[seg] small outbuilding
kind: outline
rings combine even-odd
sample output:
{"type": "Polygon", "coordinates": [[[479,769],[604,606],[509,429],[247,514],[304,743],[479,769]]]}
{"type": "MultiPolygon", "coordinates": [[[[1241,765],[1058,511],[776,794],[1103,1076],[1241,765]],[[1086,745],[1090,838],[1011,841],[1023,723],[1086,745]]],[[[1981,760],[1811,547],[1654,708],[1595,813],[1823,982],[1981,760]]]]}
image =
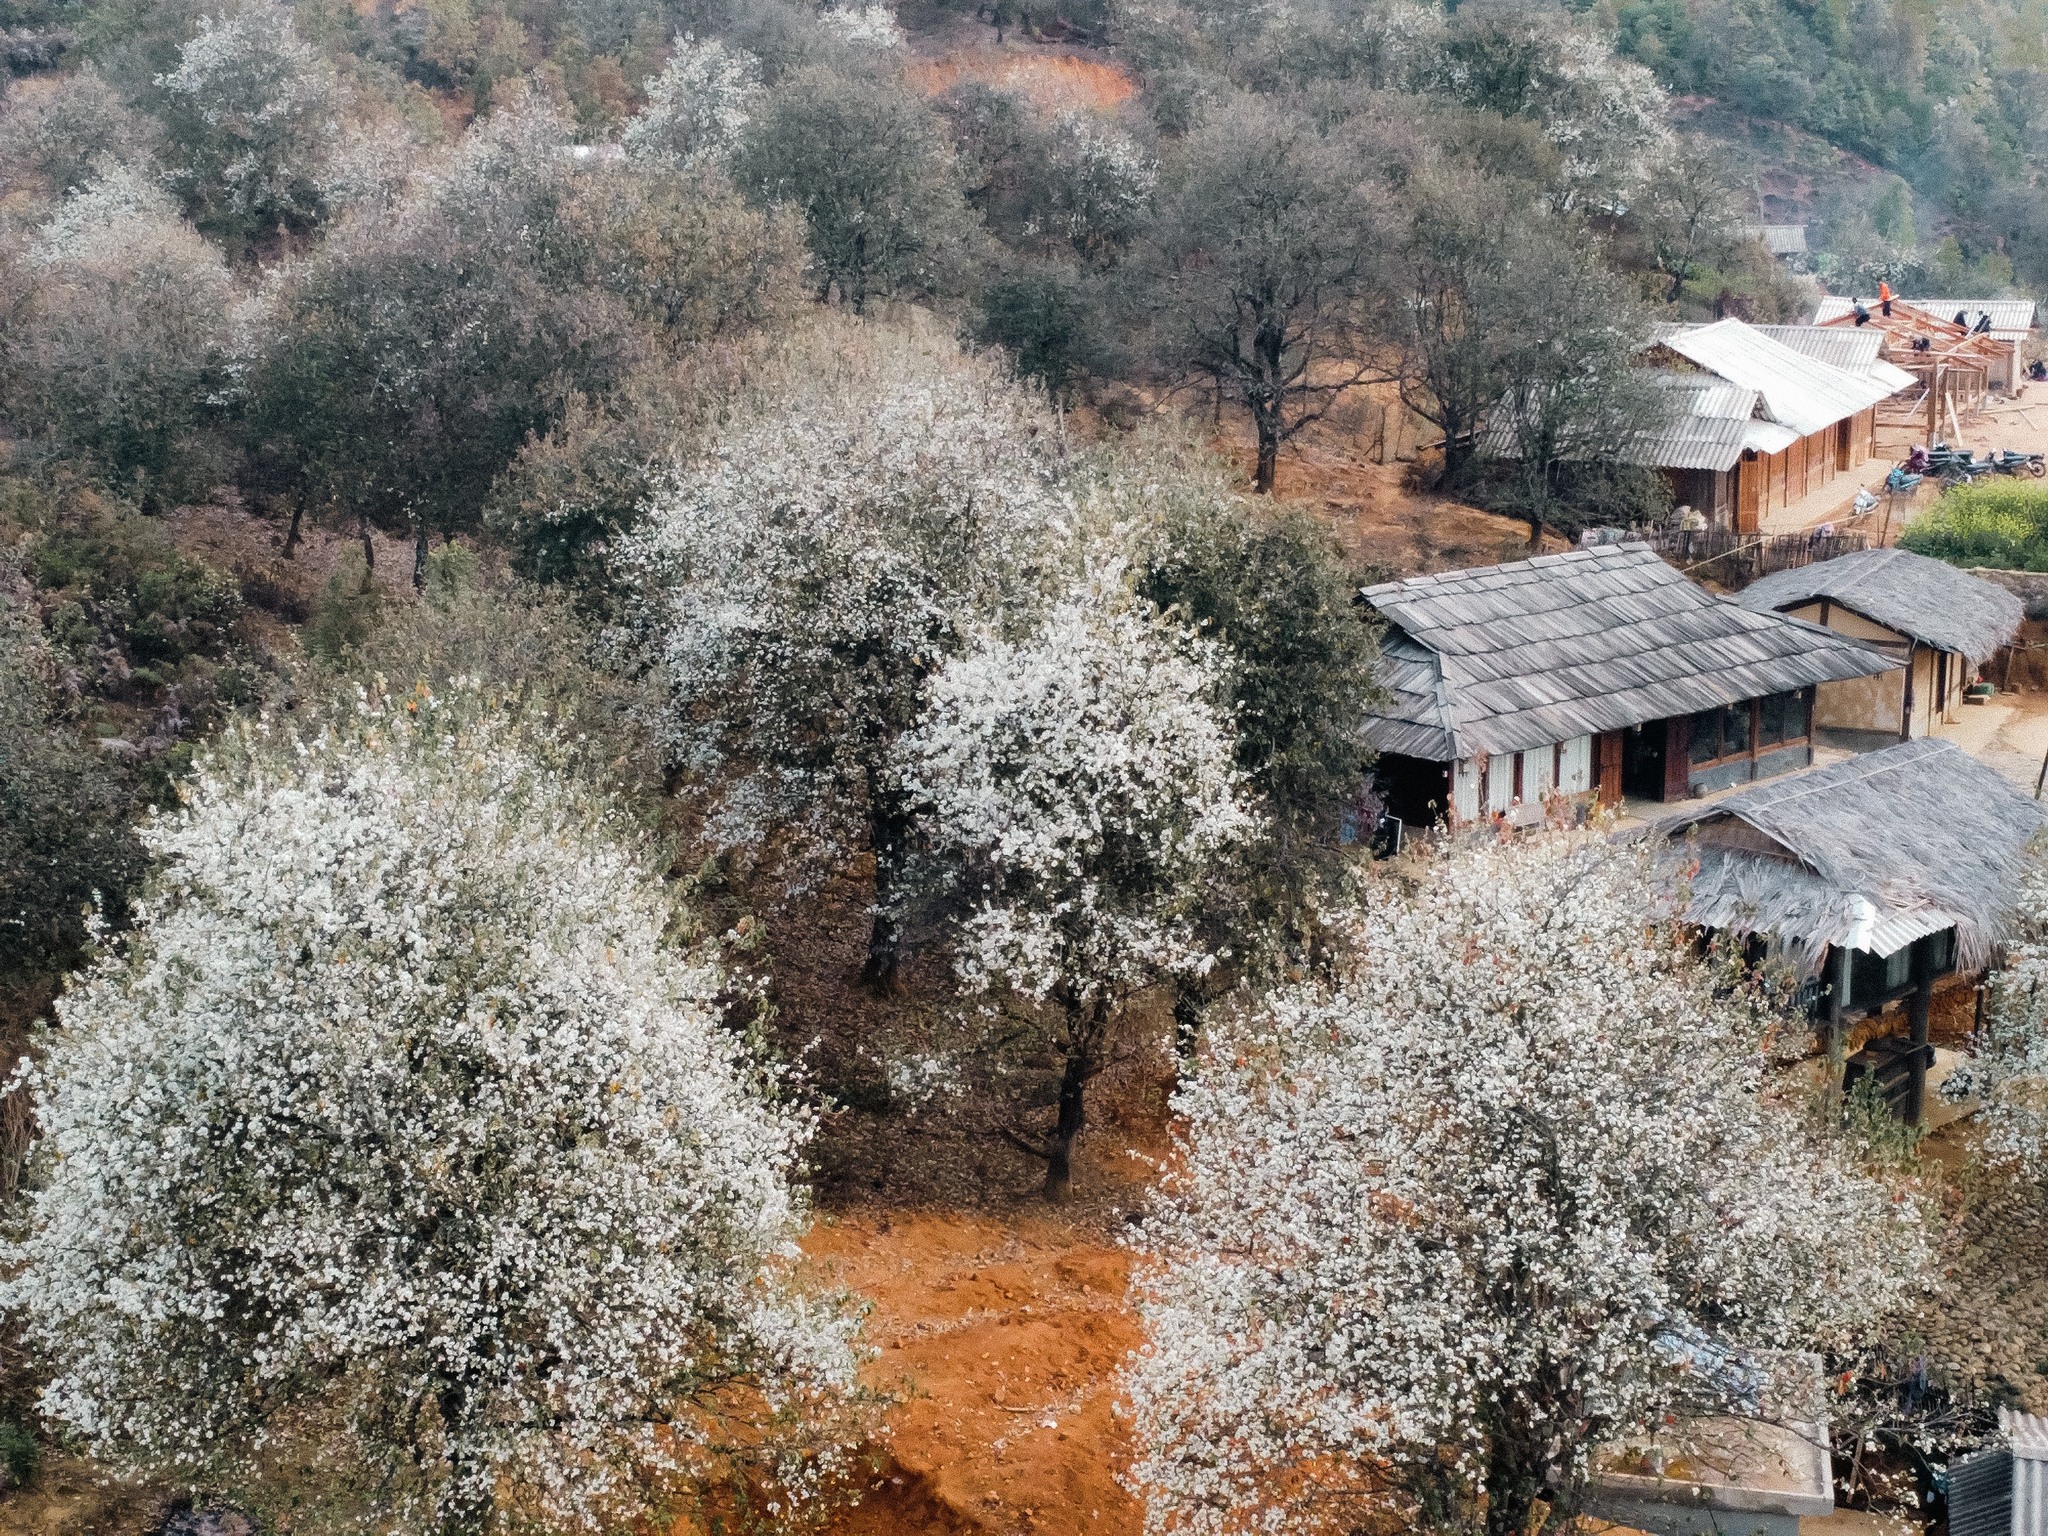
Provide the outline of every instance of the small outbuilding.
{"type": "Polygon", "coordinates": [[[2024,613],[2022,601],[2004,588],[1940,561],[1894,547],[1852,553],[1767,575],[1743,590],[1737,599],[1745,608],[1803,619],[1878,648],[1903,663],[1897,672],[1824,684],[1818,690],[1813,724],[1820,729],[1873,739],[1854,744],[1875,746],[1877,737],[1905,739],[1933,734],[1943,720],[1953,720],[1974,672],[2017,636],[2024,613]]]}
{"type": "Polygon", "coordinates": [[[1379,584],[1363,590],[1360,601],[1383,621],[1382,670],[1390,697],[1366,722],[1382,799],[1392,814],[1411,824],[1539,814],[1546,799],[1584,794],[1672,801],[1803,768],[1812,761],[1811,718],[1817,685],[1894,671],[1900,662],[1828,628],[1741,606],[1686,579],[1643,544],[1623,543],[1379,584]]]}
{"type": "Polygon", "coordinates": [[[1941,977],[1983,970],[2003,937],[2028,846],[2044,824],[2044,807],[1950,742],[1920,738],[1740,792],[1666,819],[1652,833],[1697,865],[1689,877],[1687,919],[1705,929],[1752,938],[1806,983],[1804,995],[1832,1049],[1846,1046],[1852,1023],[1875,1039],[1867,1064],[1901,1066],[1903,1112],[1917,1122],[1924,1097],[1930,1003],[1941,977]]]}

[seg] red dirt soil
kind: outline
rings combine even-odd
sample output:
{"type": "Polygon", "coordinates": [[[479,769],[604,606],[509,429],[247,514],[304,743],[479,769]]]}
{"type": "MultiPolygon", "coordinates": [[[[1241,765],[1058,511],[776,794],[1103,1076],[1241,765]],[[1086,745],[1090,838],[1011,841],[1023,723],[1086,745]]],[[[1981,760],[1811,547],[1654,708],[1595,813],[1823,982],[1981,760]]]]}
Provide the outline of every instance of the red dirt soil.
{"type": "Polygon", "coordinates": [[[966,80],[977,80],[1022,96],[1046,112],[1072,108],[1112,111],[1135,94],[1136,84],[1120,67],[1101,58],[1024,43],[998,47],[993,44],[936,58],[913,59],[904,70],[913,86],[928,96],[936,96],[966,80]]]}
{"type": "Polygon", "coordinates": [[[864,1210],[821,1221],[805,1247],[830,1275],[873,1301],[867,1338],[880,1352],[868,1370],[869,1383],[895,1398],[877,1447],[887,1458],[861,1502],[828,1526],[829,1536],[1020,1536],[1039,1533],[1133,1536],[1142,1529],[1142,1508],[1115,1480],[1129,1457],[1126,1431],[1113,1412],[1118,1372],[1140,1337],[1125,1300],[1130,1258],[1101,1232],[1083,1230],[1052,1215],[998,1220],[931,1212],[864,1210]]]}

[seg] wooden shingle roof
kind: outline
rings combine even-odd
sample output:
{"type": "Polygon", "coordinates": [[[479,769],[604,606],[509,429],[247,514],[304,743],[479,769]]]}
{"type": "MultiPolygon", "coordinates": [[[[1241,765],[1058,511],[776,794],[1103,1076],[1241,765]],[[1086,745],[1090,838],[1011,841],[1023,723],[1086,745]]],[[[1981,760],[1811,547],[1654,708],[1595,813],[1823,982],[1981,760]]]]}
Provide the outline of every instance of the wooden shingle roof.
{"type": "Polygon", "coordinates": [[[1973,664],[1984,662],[2015,637],[2024,616],[2024,605],[2013,593],[1946,563],[1902,549],[1880,547],[1769,574],[1745,589],[1737,600],[1756,611],[1781,611],[1821,597],[1924,644],[1965,656],[1973,664]]]}
{"type": "Polygon", "coordinates": [[[1829,681],[1876,675],[1900,664],[1870,647],[1802,621],[1750,611],[1689,581],[1642,544],[1620,544],[1374,585],[1361,596],[1387,623],[1381,668],[1392,699],[1368,721],[1368,738],[1375,749],[1439,761],[1526,749],[1829,681]]]}

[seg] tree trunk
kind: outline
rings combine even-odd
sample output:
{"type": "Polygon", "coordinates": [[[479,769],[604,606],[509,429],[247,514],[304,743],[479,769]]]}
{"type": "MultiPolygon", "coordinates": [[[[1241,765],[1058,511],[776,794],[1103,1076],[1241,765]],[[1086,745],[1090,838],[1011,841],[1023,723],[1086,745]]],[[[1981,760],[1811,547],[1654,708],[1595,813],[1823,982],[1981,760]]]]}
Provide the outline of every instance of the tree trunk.
{"type": "Polygon", "coordinates": [[[365,567],[360,592],[366,596],[372,589],[375,564],[375,548],[371,530],[366,513],[358,512],[358,530],[365,561],[365,567]]]}
{"type": "Polygon", "coordinates": [[[875,903],[861,981],[876,996],[894,992],[898,977],[902,935],[900,904],[903,900],[911,819],[898,798],[883,786],[875,769],[867,775],[870,810],[870,839],[875,861],[875,903]]]}
{"type": "Polygon", "coordinates": [[[1488,1459],[1486,1536],[1523,1536],[1529,1526],[1532,1503],[1543,1494],[1545,1478],[1541,1455],[1517,1435],[1495,1437],[1488,1459]]]}
{"type": "Polygon", "coordinates": [[[1279,444],[1277,424],[1271,425],[1261,413],[1258,418],[1258,449],[1254,485],[1255,493],[1271,494],[1275,482],[1279,444]]]}
{"type": "Polygon", "coordinates": [[[424,591],[430,548],[430,533],[424,521],[414,518],[414,561],[412,575],[412,583],[416,591],[424,591]]]}
{"type": "Polygon", "coordinates": [[[301,535],[304,505],[303,497],[293,496],[292,511],[287,534],[282,553],[283,560],[289,562],[294,559],[301,535]]]}
{"type": "Polygon", "coordinates": [[[1086,1084],[1093,1073],[1093,1066],[1086,1053],[1070,1046],[1060,1089],[1056,1124],[1050,1145],[1047,1170],[1043,1193],[1048,1201],[1062,1204],[1072,1196],[1072,1156],[1075,1143],[1085,1123],[1084,1102],[1086,1084]]]}

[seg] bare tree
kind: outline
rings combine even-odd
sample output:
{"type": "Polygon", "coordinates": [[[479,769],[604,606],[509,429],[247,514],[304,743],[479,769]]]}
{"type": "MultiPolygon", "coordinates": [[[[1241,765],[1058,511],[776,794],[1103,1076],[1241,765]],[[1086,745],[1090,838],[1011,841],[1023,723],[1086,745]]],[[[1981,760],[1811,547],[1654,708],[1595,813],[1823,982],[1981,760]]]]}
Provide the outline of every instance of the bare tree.
{"type": "Polygon", "coordinates": [[[1397,330],[1404,352],[1401,382],[1402,403],[1443,432],[1445,479],[1453,485],[1464,480],[1476,456],[1479,433],[1487,414],[1507,385],[1512,339],[1500,328],[1499,301],[1513,294],[1501,281],[1514,249],[1531,234],[1509,188],[1458,167],[1428,178],[1416,187],[1413,220],[1397,261],[1400,296],[1397,330]]]}
{"type": "Polygon", "coordinates": [[[1160,360],[1177,370],[1206,376],[1250,412],[1257,437],[1256,489],[1270,493],[1281,446],[1359,383],[1393,376],[1382,344],[1384,251],[1382,203],[1361,173],[1359,146],[1265,100],[1243,96],[1209,109],[1169,166],[1159,214],[1140,275],[1153,303],[1160,360]]]}

